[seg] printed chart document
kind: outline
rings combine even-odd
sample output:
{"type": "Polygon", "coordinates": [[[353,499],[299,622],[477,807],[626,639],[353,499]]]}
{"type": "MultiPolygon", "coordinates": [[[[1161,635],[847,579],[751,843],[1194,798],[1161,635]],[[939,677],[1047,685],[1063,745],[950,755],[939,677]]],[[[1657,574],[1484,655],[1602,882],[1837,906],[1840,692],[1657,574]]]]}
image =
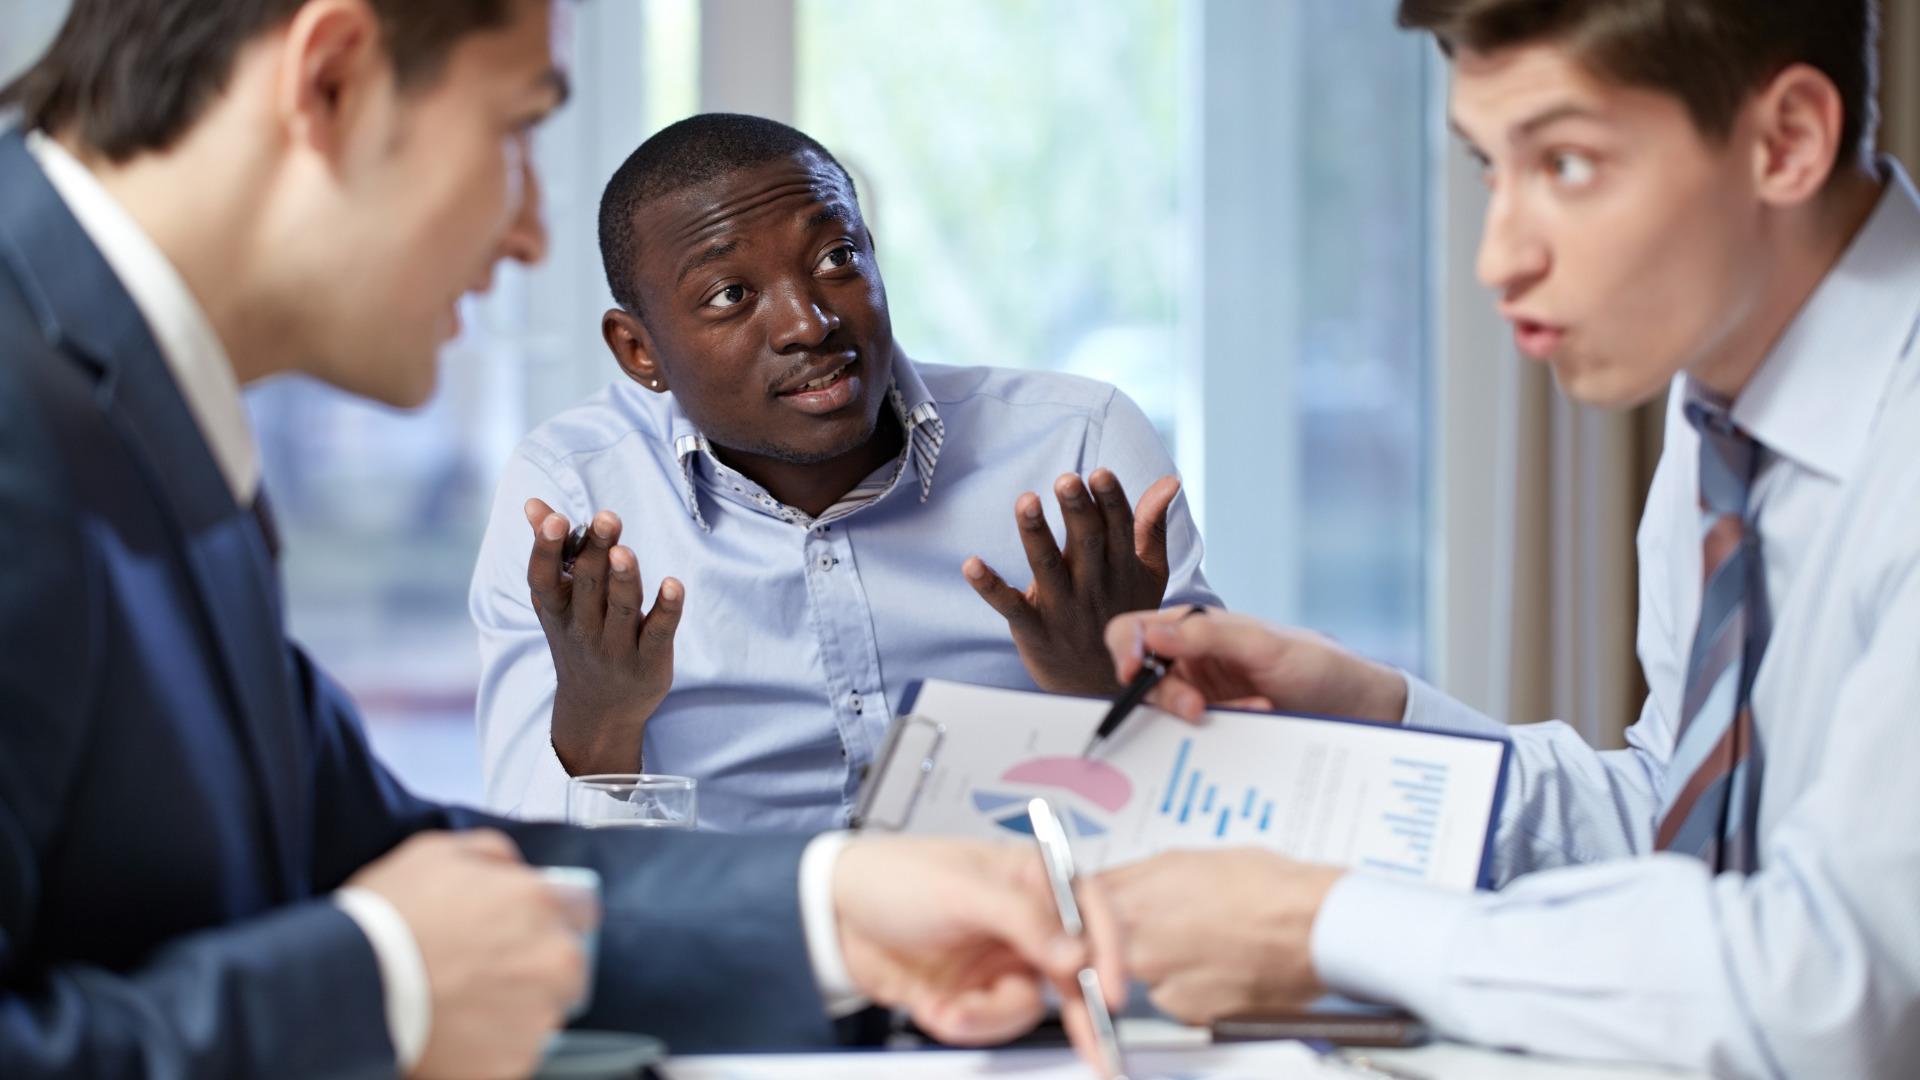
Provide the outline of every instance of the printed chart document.
{"type": "MultiPolygon", "coordinates": [[[[659,1070],[667,1080],[964,1080],[983,1076],[1005,1080],[1087,1080],[1093,1072],[1067,1049],[1051,1050],[880,1052],[803,1055],[746,1055],[674,1058],[659,1070]]],[[[1275,1042],[1176,1050],[1144,1051],[1129,1054],[1130,1077],[1139,1080],[1337,1080],[1355,1075],[1325,1064],[1315,1052],[1298,1042],[1275,1042]]]]}
{"type": "Polygon", "coordinates": [[[916,833],[987,837],[1028,832],[1025,804],[1036,795],[1052,800],[1073,837],[1076,862],[1089,871],[1129,862],[1171,848],[1260,845],[1301,860],[1359,868],[1445,887],[1471,890],[1485,878],[1489,839],[1500,799],[1508,744],[1502,740],[1355,721],[1221,710],[1194,726],[1145,706],[1088,760],[1079,756],[1109,702],[929,681],[911,690],[864,791],[859,816],[864,827],[916,833]]]}

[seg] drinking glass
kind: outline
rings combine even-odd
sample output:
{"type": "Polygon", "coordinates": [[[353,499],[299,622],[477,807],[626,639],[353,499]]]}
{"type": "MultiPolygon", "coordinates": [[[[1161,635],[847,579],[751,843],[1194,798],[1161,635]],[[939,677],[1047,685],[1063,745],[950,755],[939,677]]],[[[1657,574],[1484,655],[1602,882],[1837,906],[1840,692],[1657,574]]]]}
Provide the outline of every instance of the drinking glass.
{"type": "Polygon", "coordinates": [[[569,778],[565,819],[570,823],[590,828],[628,827],[637,828],[694,829],[697,823],[695,779],[689,777],[659,774],[597,774],[569,778]]]}

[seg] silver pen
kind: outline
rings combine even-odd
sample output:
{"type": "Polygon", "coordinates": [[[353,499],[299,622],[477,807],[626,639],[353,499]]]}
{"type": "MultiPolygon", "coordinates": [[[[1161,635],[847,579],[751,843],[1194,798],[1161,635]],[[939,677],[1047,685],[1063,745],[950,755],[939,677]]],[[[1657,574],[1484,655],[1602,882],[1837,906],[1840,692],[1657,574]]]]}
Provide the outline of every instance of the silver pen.
{"type": "MultiPolygon", "coordinates": [[[[1074,892],[1074,865],[1066,833],[1048,802],[1042,798],[1034,798],[1028,804],[1029,820],[1040,849],[1051,889],[1063,928],[1072,937],[1083,938],[1085,929],[1074,892]]],[[[1090,965],[1078,972],[1077,981],[1092,1025],[1096,1046],[1103,1067],[1110,1080],[1127,1080],[1125,1061],[1097,973],[1090,965]]]]}

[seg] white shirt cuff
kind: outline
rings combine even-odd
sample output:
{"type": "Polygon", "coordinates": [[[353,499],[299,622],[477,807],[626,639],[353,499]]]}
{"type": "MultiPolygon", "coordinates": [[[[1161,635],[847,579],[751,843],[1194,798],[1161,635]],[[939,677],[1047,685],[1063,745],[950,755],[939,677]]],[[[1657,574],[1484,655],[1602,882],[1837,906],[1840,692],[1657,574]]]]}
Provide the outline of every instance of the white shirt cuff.
{"type": "Polygon", "coordinates": [[[389,901],[373,891],[358,887],[343,887],[332,894],[332,901],[357,924],[373,948],[380,972],[389,1033],[400,1073],[410,1072],[423,1056],[431,1029],[431,990],[425,962],[411,929],[389,901]]]}
{"type": "Polygon", "coordinates": [[[800,905],[806,941],[817,984],[830,1016],[836,1018],[852,1014],[867,1006],[868,1002],[855,985],[846,965],[839,936],[833,886],[835,869],[839,855],[852,836],[847,832],[828,832],[814,838],[805,849],[799,867],[800,905]]]}
{"type": "Polygon", "coordinates": [[[1403,1007],[1435,1023],[1439,1018],[1431,1014],[1446,1000],[1447,966],[1453,944],[1476,899],[1473,894],[1391,879],[1355,870],[1342,877],[1328,893],[1316,917],[1310,936],[1310,956],[1319,979],[1334,991],[1353,998],[1403,1007]]]}
{"type": "Polygon", "coordinates": [[[1413,675],[1403,673],[1407,686],[1407,704],[1401,720],[1402,726],[1426,730],[1509,738],[1510,732],[1507,726],[1450,697],[1413,675]]]}

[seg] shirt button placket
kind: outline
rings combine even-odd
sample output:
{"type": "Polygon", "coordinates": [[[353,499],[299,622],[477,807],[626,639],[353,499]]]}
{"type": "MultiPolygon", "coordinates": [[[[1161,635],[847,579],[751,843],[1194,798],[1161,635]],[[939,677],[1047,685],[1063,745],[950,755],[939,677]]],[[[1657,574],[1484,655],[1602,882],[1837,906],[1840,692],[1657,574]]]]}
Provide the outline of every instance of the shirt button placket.
{"type": "Polygon", "coordinates": [[[843,760],[851,758],[850,749],[862,706],[855,671],[849,669],[843,651],[845,647],[842,612],[844,598],[841,593],[842,584],[825,577],[840,563],[824,525],[809,529],[803,542],[804,567],[810,580],[808,592],[819,609],[819,624],[826,632],[820,644],[829,688],[844,694],[837,699],[843,703],[834,709],[841,744],[839,753],[843,760]]]}

